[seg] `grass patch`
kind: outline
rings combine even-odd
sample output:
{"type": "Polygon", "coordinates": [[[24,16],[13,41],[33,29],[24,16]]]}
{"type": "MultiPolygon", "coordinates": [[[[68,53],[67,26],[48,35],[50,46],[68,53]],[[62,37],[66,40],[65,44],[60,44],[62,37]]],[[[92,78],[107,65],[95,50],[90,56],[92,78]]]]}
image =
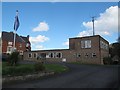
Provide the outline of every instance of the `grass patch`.
{"type": "Polygon", "coordinates": [[[56,73],[60,73],[65,72],[69,70],[69,68],[65,66],[54,64],[47,64],[45,65],[46,69],[46,70],[53,71],[56,73]]]}
{"type": "Polygon", "coordinates": [[[32,64],[20,64],[22,65],[12,66],[3,65],[2,70],[2,75],[4,76],[5,75],[9,75],[14,76],[27,74],[35,72],[34,67],[32,64]]]}
{"type": "MultiPolygon", "coordinates": [[[[35,66],[34,64],[21,64],[14,66],[8,66],[6,62],[5,62],[3,63],[2,64],[2,75],[5,76],[9,76],[7,75],[14,76],[23,75],[36,73],[35,66]]],[[[68,71],[68,68],[64,66],[55,64],[44,64],[45,70],[43,71],[52,71],[56,73],[60,73],[63,72],[68,71]]]]}

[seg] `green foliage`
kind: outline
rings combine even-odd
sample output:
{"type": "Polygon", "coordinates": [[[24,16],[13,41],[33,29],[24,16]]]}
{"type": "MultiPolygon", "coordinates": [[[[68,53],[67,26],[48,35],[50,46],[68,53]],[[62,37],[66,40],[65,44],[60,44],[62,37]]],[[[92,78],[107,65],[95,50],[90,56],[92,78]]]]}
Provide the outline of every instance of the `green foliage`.
{"type": "Polygon", "coordinates": [[[30,64],[26,64],[22,65],[24,64],[15,66],[8,66],[4,64],[8,64],[6,63],[4,63],[3,66],[2,71],[2,75],[10,75],[14,76],[15,75],[21,75],[29,73],[33,73],[34,71],[34,66],[30,64]]]}
{"type": "Polygon", "coordinates": [[[11,66],[16,65],[17,62],[19,58],[19,52],[15,52],[11,53],[11,55],[9,57],[9,62],[11,66]]]}
{"type": "Polygon", "coordinates": [[[110,46],[110,51],[111,57],[115,57],[113,56],[118,55],[120,58],[120,43],[116,42],[118,43],[113,43],[111,48],[110,46]]]}
{"type": "Polygon", "coordinates": [[[103,63],[106,65],[108,65],[112,64],[112,60],[111,57],[104,57],[103,59],[103,63]]]}
{"type": "Polygon", "coordinates": [[[45,65],[44,67],[43,63],[39,62],[34,65],[35,71],[41,71],[45,70],[45,65]]]}
{"type": "Polygon", "coordinates": [[[30,64],[21,64],[14,66],[8,66],[6,62],[2,63],[2,75],[5,76],[9,75],[13,76],[22,75],[31,74],[32,72],[32,74],[37,72],[45,70],[46,71],[52,71],[56,73],[59,73],[64,72],[69,70],[68,67],[62,66],[63,65],[49,64],[45,64],[43,65],[42,63],[30,64]]]}

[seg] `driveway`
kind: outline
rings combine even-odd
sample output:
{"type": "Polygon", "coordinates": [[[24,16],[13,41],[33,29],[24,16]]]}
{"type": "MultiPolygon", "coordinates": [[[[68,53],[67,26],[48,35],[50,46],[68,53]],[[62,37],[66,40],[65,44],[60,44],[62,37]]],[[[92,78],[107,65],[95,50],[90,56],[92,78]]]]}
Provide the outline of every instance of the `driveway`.
{"type": "Polygon", "coordinates": [[[65,63],[67,64],[63,64],[69,67],[70,69],[70,71],[65,73],[60,74],[53,76],[47,77],[40,80],[27,81],[25,82],[20,83],[20,82],[15,84],[11,84],[7,85],[8,84],[3,85],[3,88],[118,88],[119,84],[118,75],[118,67],[120,66],[114,66],[116,65],[111,66],[97,65],[81,65],[69,64],[65,63]]]}

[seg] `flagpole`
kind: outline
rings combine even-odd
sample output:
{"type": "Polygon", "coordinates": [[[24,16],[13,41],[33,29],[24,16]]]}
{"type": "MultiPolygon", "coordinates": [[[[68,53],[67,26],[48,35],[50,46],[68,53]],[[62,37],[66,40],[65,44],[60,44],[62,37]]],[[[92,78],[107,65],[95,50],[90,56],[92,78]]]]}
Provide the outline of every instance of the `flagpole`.
{"type": "Polygon", "coordinates": [[[15,50],[15,46],[16,34],[16,30],[14,30],[14,40],[13,49],[13,53],[15,50]]]}
{"type": "Polygon", "coordinates": [[[18,10],[16,10],[16,16],[14,26],[14,39],[13,48],[13,52],[15,52],[16,47],[15,49],[16,37],[16,33],[17,29],[19,26],[18,22],[20,22],[16,20],[18,20],[18,10]]]}

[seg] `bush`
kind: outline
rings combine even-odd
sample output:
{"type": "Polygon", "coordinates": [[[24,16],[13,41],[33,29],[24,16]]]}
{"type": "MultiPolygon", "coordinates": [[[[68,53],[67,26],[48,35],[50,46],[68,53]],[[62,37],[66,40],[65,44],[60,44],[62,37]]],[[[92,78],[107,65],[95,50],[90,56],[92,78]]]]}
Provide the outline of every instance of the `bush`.
{"type": "Polygon", "coordinates": [[[13,52],[9,57],[9,62],[11,66],[16,65],[17,62],[19,58],[19,52],[13,52]]]}
{"type": "Polygon", "coordinates": [[[7,62],[9,57],[9,55],[7,54],[2,54],[2,62],[7,62]]]}
{"type": "Polygon", "coordinates": [[[44,67],[43,63],[39,62],[40,63],[37,63],[34,65],[35,71],[41,71],[45,70],[45,65],[44,67]]]}
{"type": "Polygon", "coordinates": [[[112,64],[112,60],[111,57],[105,57],[103,58],[103,62],[106,66],[106,63],[108,65],[112,64]]]}

